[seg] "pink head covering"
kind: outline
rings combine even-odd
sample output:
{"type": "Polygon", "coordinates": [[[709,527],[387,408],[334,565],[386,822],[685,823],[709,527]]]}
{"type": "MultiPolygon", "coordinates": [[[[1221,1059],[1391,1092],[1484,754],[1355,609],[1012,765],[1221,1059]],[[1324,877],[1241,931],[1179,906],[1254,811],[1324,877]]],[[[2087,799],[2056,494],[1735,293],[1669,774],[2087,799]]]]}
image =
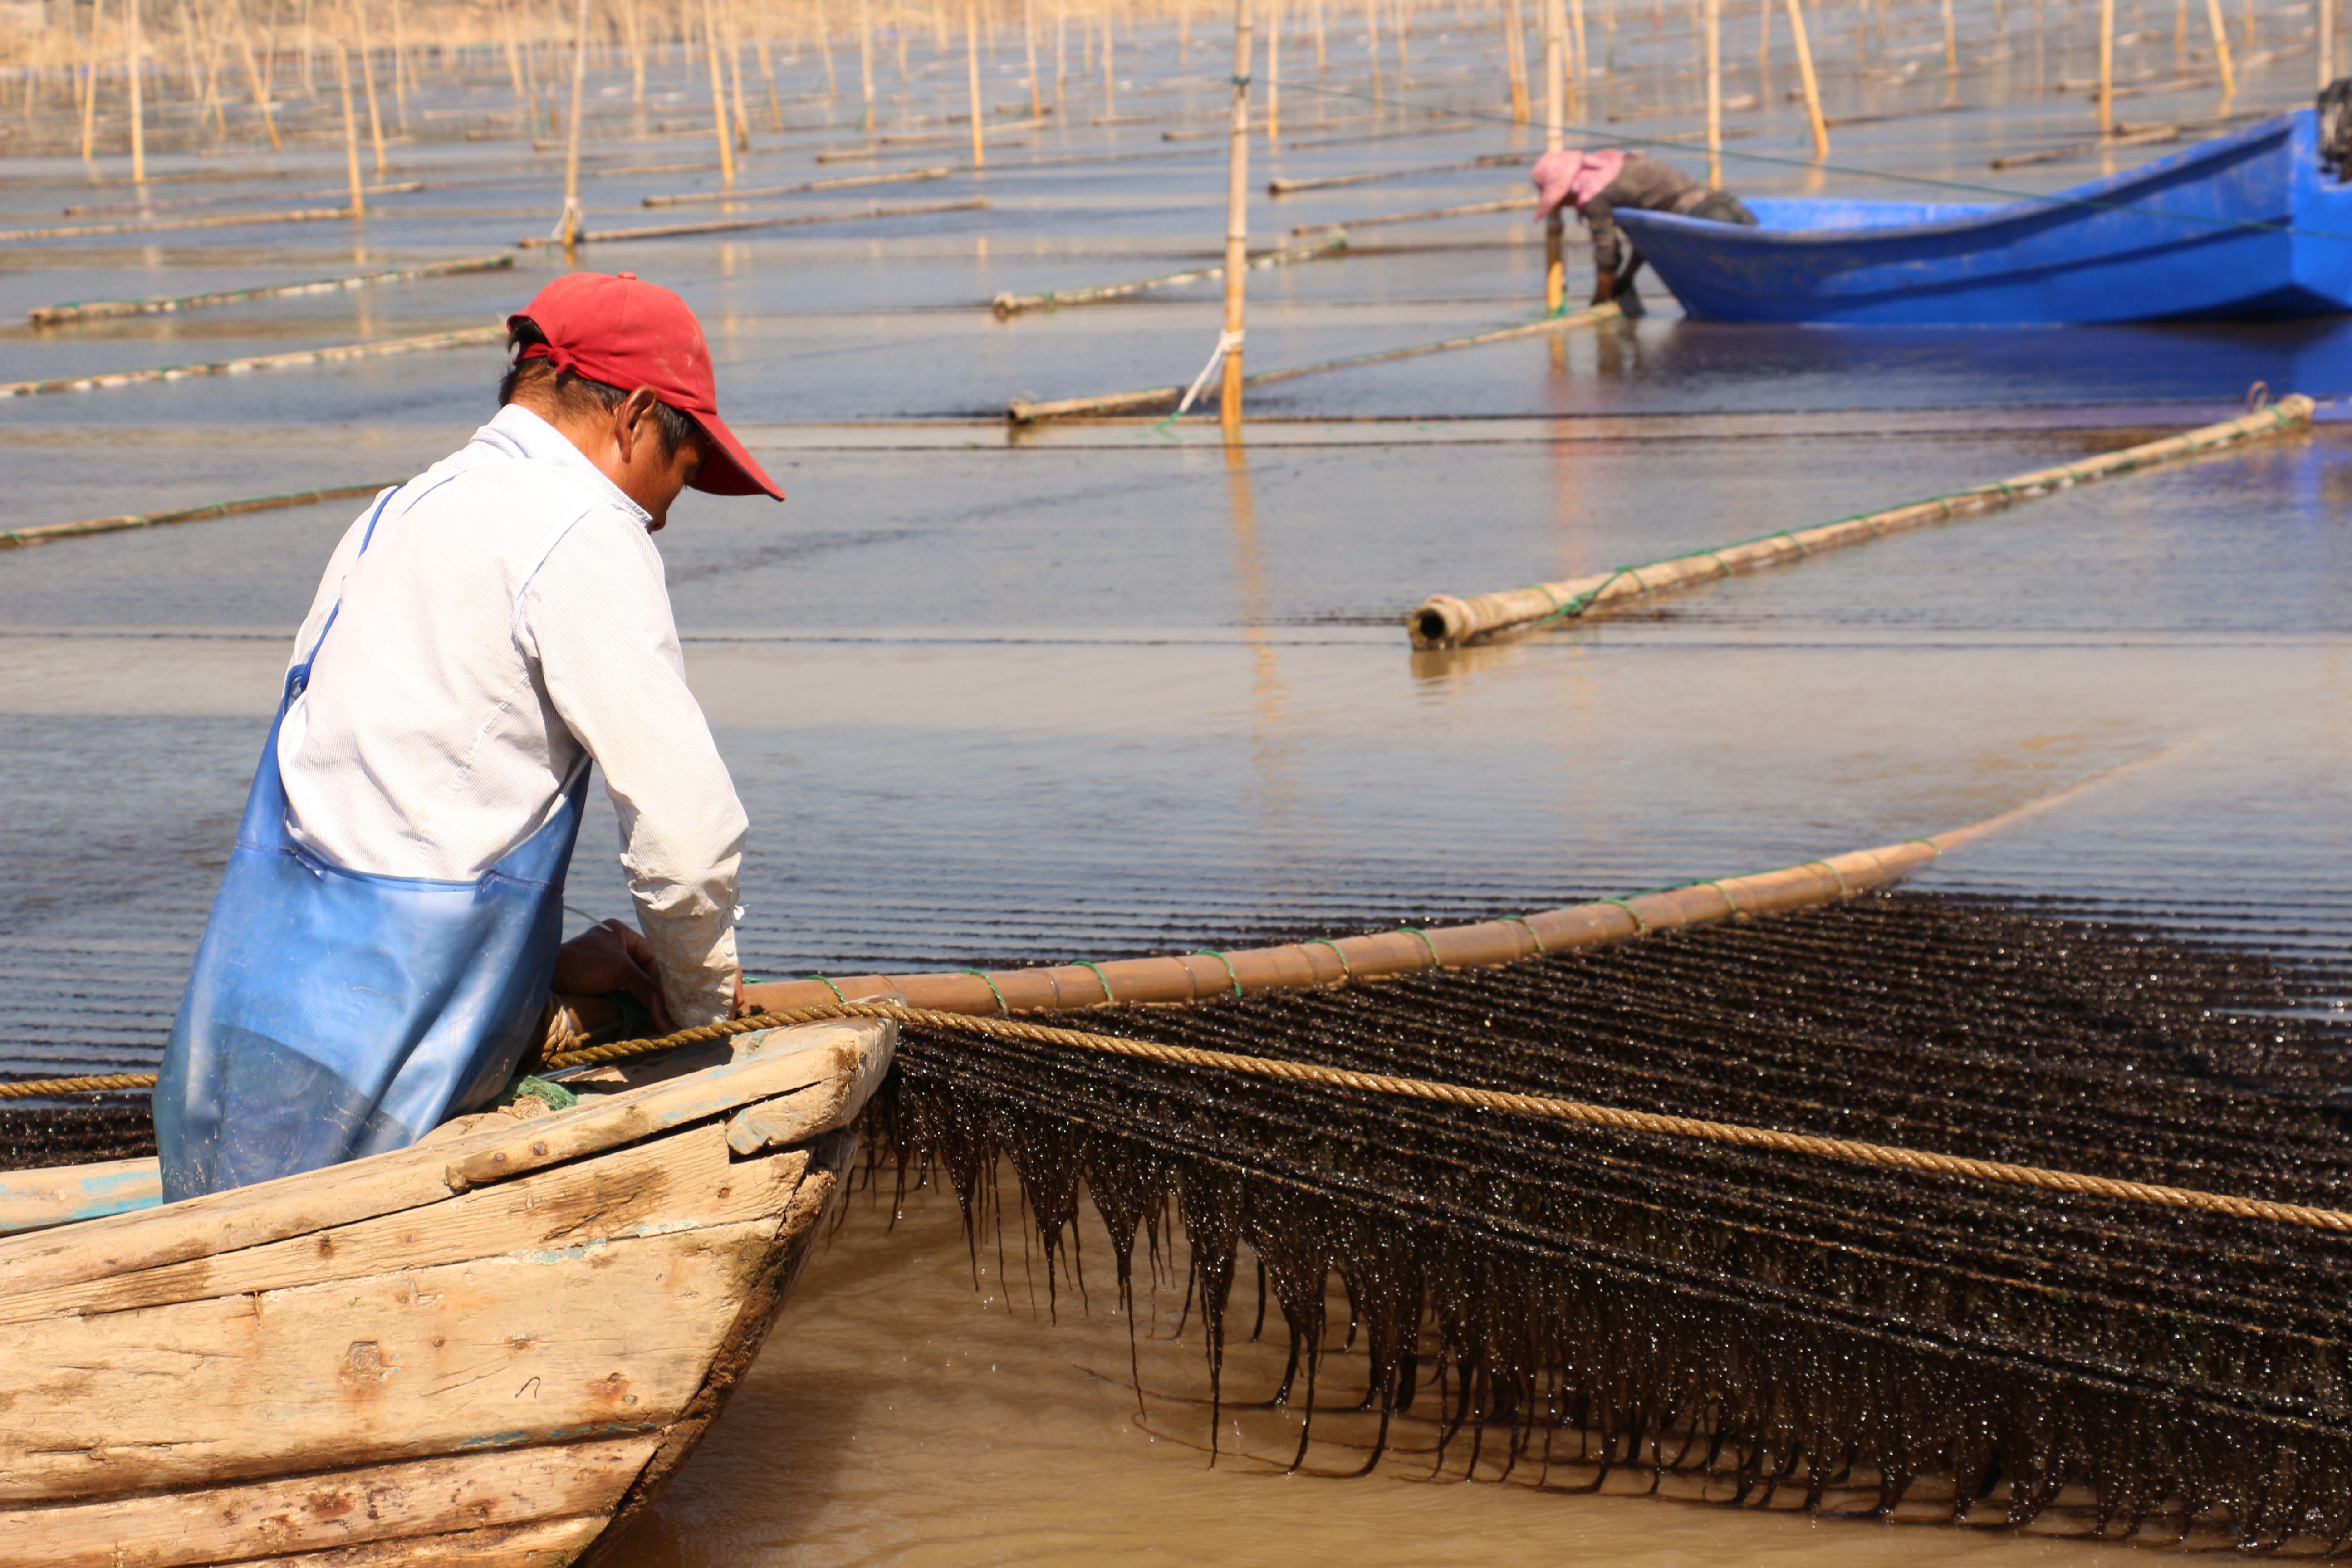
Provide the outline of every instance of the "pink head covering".
{"type": "Polygon", "coordinates": [[[1615,180],[1629,154],[1620,150],[1603,149],[1592,151],[1559,150],[1547,153],[1535,164],[1531,178],[1538,193],[1538,217],[1548,217],[1566,202],[1580,209],[1615,180]]]}

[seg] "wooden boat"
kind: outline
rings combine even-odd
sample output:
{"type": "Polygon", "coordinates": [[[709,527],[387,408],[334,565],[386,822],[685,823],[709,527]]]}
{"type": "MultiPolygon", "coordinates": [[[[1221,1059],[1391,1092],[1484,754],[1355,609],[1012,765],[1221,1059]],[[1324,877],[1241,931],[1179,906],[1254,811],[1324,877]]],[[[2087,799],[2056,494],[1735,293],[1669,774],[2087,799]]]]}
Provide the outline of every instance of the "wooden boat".
{"type": "Polygon", "coordinates": [[[195,1564],[565,1568],[595,1561],[689,1456],[759,1349],[850,1169],[856,1116],[891,1060],[896,1026],[861,1020],[747,1035],[731,1043],[566,1079],[581,1104],[551,1112],[538,1100],[453,1121],[407,1150],[169,1205],[86,1216],[89,1208],[132,1203],[153,1162],[1,1176],[0,1266],[0,1560],[13,1568],[170,1568],[195,1564]]]}
{"type": "Polygon", "coordinates": [[[1988,205],[1759,198],[1749,202],[1760,226],[1747,227],[1649,211],[1620,210],[1618,219],[1690,316],[1723,321],[1939,325],[2007,325],[2281,318],[2352,310],[2352,188],[2340,148],[2324,159],[2319,115],[2308,108],[2275,117],[2115,175],[2046,196],[1988,205]]]}

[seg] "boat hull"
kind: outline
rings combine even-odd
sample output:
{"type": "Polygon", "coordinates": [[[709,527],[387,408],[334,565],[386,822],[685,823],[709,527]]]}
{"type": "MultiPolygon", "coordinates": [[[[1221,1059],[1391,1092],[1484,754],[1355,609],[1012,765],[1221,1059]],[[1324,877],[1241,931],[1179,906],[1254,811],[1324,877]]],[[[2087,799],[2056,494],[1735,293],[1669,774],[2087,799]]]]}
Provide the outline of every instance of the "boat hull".
{"type": "Polygon", "coordinates": [[[2290,318],[2352,310],[2352,185],[2329,177],[2319,163],[2316,115],[2303,109],[2053,196],[1989,205],[1755,198],[1756,228],[1666,214],[1625,210],[1617,218],[1691,317],[1726,321],[1912,325],[2028,325],[2290,318]]]}
{"type": "Polygon", "coordinates": [[[250,1563],[567,1568],[594,1562],[685,1463],[761,1345],[856,1157],[851,1121],[888,1062],[891,1026],[860,1023],[772,1032],[700,1071],[629,1080],[569,1111],[520,1120],[492,1112],[396,1153],[150,1210],[66,1225],[0,1242],[0,1364],[12,1369],[0,1441],[0,1558],[15,1568],[172,1568],[250,1563]]]}

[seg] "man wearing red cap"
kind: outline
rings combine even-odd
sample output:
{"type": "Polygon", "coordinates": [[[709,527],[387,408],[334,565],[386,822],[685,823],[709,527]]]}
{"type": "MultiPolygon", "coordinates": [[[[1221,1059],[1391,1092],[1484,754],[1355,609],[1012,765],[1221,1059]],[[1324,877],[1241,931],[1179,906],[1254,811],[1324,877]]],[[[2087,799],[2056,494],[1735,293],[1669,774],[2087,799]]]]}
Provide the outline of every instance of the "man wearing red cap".
{"type": "Polygon", "coordinates": [[[684,487],[726,495],[782,495],[718,416],[709,352],[696,318],[677,295],[633,277],[578,273],[555,281],[509,323],[514,358],[500,388],[501,409],[461,450],[374,501],[336,549],[298,639],[286,689],[167,1051],[154,1100],[167,1201],[404,1147],[448,1117],[496,1098],[538,1038],[548,988],[635,994],[658,1030],[727,1017],[741,994],[733,932],[745,816],[686,677],[654,533],[684,487]],[[559,951],[562,889],[592,762],[603,769],[643,934],[612,921],[559,951]]]}

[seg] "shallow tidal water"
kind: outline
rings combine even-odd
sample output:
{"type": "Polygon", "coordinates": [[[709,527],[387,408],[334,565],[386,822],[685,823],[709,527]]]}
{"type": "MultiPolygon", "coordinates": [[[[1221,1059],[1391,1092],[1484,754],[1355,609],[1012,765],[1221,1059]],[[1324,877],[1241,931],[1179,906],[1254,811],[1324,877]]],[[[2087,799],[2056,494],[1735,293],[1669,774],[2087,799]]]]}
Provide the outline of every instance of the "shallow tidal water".
{"type": "MultiPolygon", "coordinates": [[[[944,181],[788,199],[794,208],[987,195],[986,212],[589,247],[582,261],[679,288],[709,328],[724,408],[793,497],[784,508],[689,496],[661,541],[692,677],[754,821],[742,951],[761,976],[1094,957],[1521,910],[1937,833],[2139,757],[2158,761],[1952,858],[1919,879],[2273,949],[2340,952],[2352,928],[2352,328],[2344,323],[1907,333],[1742,328],[1685,321],[1654,283],[1644,321],[1288,382],[1255,398],[1238,449],[1199,423],[1007,431],[1004,401],[1188,381],[1216,338],[1215,284],[1000,323],[989,297],[1173,271],[1213,252],[1222,217],[1222,150],[1161,142],[1176,114],[1215,116],[1223,59],[1204,22],[1187,63],[1163,26],[1125,49],[1116,108],[1150,125],[1051,127],[944,181]],[[2323,399],[2317,429],[1678,596],[1640,616],[1450,656],[1414,656],[1400,621],[1417,599],[1602,569],[1934,495],[2234,414],[2255,382],[2323,399]]],[[[1209,1468],[1198,1333],[1140,1340],[1141,1416],[1097,1239],[1086,1309],[1067,1283],[1049,1321],[1019,1260],[968,1254],[950,1202],[918,1194],[900,1220],[861,1194],[713,1437],[628,1546],[632,1564],[1450,1562],[2109,1563],[2121,1548],[1423,1479],[1405,1457],[1362,1480],[1279,1474],[1294,1417],[1229,1410],[1229,1456],[1209,1468]]],[[[145,1068],[156,1060],[316,574],[358,504],[345,501],[0,552],[0,1073],[145,1068]]],[[[501,145],[425,142],[394,163],[443,187],[381,202],[370,221],[15,242],[0,249],[0,353],[10,379],[215,359],[479,324],[518,307],[563,263],[522,250],[514,270],[33,331],[21,312],[53,300],[186,292],[499,249],[551,222],[552,163],[501,145]]],[[[401,477],[453,448],[490,412],[498,354],[486,347],[8,401],[0,415],[6,527],[401,477]]],[[[1348,258],[1251,274],[1253,369],[1424,342],[1525,318],[1541,286],[1532,226],[1507,216],[1360,230],[1348,258]]],[[[2023,7],[2002,13],[2012,55],[1963,79],[1968,110],[1840,132],[1836,163],[2029,192],[2091,177],[2096,159],[1987,175],[1990,155],[2086,135],[2081,30],[2034,47],[2023,7]]],[[[1425,171],[1253,205],[1254,233],[1511,195],[1520,168],[1454,166],[1534,142],[1487,121],[1463,133],[1260,153],[1257,175],[1425,171]]],[[[1802,117],[1774,89],[1726,151],[1735,190],[1898,195],[1904,188],[1794,165],[1802,117]]],[[[1821,42],[1833,112],[1914,111],[1943,89],[1895,79],[1934,8],[1910,5],[1858,63],[1843,31],[1821,42]]],[[[1362,101],[1360,40],[1336,26],[1325,94],[1285,91],[1299,139],[1391,132],[1425,123],[1362,101]]],[[[637,203],[715,176],[627,171],[707,153],[615,142],[590,159],[590,226],[659,220],[637,203]]],[[[819,177],[814,150],[856,143],[855,108],[787,95],[789,133],[757,132],[745,184],[819,177]]],[[[1493,109],[1494,35],[1418,37],[1406,100],[1493,109]]],[[[0,162],[0,222],[29,226],[92,195],[71,157],[0,162]]],[[[340,153],[311,149],[198,186],[253,205],[336,178],[340,153]]],[[[626,910],[601,798],[572,879],[583,917],[626,910]]],[[[1667,92],[1637,71],[1679,36],[1627,7],[1622,110],[1667,92]]],[[[954,58],[890,89],[889,116],[961,110],[954,58]]],[[[2248,68],[2239,108],[2302,102],[2308,70],[2248,68]]],[[[1281,1357],[1238,1348],[1227,1388],[1262,1398],[1281,1357]]],[[[2209,113],[2210,92],[2133,100],[2136,119],[2209,113]]],[[[2161,67],[2171,46],[2152,9],[2147,36],[2122,68],[2161,67]]],[[[992,100],[1018,94],[1010,51],[990,66],[992,100]]],[[[2282,42],[2311,14],[2262,7],[2282,42]]],[[[921,148],[872,166],[962,163],[921,148]]],[[[1628,127],[1680,135],[1693,110],[1628,127]]],[[[1165,1289],[1146,1336],[1176,1331],[1165,1289]]],[[[1979,49],[1993,13],[1959,7],[1979,49]]]]}

